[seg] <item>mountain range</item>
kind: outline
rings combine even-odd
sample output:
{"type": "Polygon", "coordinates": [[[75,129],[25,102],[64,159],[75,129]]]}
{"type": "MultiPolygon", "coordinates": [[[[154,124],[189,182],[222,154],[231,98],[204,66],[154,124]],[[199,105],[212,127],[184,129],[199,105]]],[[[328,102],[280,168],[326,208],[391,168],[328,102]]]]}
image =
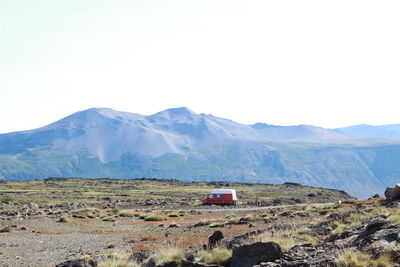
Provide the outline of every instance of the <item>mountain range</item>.
{"type": "Polygon", "coordinates": [[[78,112],[51,124],[37,129],[10,133],[0,134],[0,179],[11,180],[35,179],[50,177],[86,177],[137,178],[142,177],[175,178],[187,181],[214,180],[271,183],[293,182],[308,185],[340,189],[361,198],[382,192],[386,186],[399,182],[400,172],[400,125],[385,125],[381,126],[361,125],[335,129],[327,129],[310,125],[280,126],[259,123],[247,125],[206,114],[197,114],[184,107],[169,109],[149,116],[112,110],[107,108],[94,108],[78,112]]]}

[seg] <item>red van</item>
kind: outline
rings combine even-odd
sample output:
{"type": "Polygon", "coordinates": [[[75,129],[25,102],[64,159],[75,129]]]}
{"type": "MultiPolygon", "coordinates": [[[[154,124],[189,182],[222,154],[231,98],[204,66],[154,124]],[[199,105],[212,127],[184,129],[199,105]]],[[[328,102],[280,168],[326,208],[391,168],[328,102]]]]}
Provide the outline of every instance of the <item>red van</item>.
{"type": "Polygon", "coordinates": [[[203,199],[202,202],[203,205],[212,205],[210,204],[219,205],[236,205],[237,200],[236,191],[237,190],[229,189],[213,189],[206,199],[203,199]]]}

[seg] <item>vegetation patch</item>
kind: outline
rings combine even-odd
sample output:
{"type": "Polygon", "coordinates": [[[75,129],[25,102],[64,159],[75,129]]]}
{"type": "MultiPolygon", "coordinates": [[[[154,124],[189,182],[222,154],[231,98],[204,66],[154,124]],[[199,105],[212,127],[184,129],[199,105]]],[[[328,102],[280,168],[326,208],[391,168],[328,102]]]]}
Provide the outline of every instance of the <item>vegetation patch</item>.
{"type": "Polygon", "coordinates": [[[203,262],[209,264],[214,264],[227,265],[229,262],[232,256],[232,251],[225,248],[214,248],[211,250],[204,250],[199,252],[198,262],[203,262]]]}

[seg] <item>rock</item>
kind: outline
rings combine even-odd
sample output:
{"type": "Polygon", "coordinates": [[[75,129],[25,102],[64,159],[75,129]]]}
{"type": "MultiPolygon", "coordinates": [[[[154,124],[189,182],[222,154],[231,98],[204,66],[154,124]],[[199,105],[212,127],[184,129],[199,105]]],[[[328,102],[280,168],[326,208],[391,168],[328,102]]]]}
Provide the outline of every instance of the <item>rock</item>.
{"type": "Polygon", "coordinates": [[[400,206],[400,200],[395,200],[397,201],[391,201],[387,203],[387,206],[390,208],[399,208],[400,206]]]}
{"type": "Polygon", "coordinates": [[[231,260],[230,267],[251,267],[262,262],[271,262],[281,258],[282,254],[281,247],[277,243],[273,242],[258,242],[256,243],[242,246],[233,250],[233,252],[231,260]]]}
{"type": "Polygon", "coordinates": [[[365,230],[369,232],[374,232],[382,228],[386,225],[390,223],[389,222],[385,220],[374,220],[367,225],[365,230]]]}
{"type": "Polygon", "coordinates": [[[173,261],[172,262],[168,262],[161,265],[157,265],[156,267],[179,267],[179,264],[177,262],[173,261]]]}
{"type": "Polygon", "coordinates": [[[336,267],[335,262],[336,257],[335,250],[328,246],[324,246],[324,245],[317,247],[310,244],[306,244],[304,245],[298,245],[293,247],[286,253],[282,257],[281,263],[278,265],[274,265],[260,264],[260,266],[265,266],[274,267],[276,266],[283,267],[336,267]]]}
{"type": "Polygon", "coordinates": [[[74,260],[69,260],[64,262],[57,265],[55,266],[58,267],[96,267],[98,266],[97,262],[91,259],[72,259],[74,260]]]}
{"type": "Polygon", "coordinates": [[[59,208],[68,210],[71,209],[71,205],[68,203],[60,203],[62,204],[58,204],[57,207],[59,208]]]}
{"type": "Polygon", "coordinates": [[[13,210],[11,211],[4,211],[0,213],[1,214],[7,216],[17,216],[19,215],[18,211],[13,210]]]}
{"type": "Polygon", "coordinates": [[[383,220],[375,220],[365,225],[357,226],[348,229],[342,233],[338,235],[332,235],[324,241],[327,242],[333,242],[335,246],[342,247],[352,247],[362,251],[366,251],[374,256],[377,256],[383,253],[395,252],[394,250],[396,246],[392,246],[398,241],[398,234],[400,231],[400,224],[391,224],[387,221],[383,220]]]}
{"type": "Polygon", "coordinates": [[[12,228],[10,226],[6,226],[8,227],[5,227],[1,229],[0,228],[0,233],[3,233],[12,232],[12,228]]]}
{"type": "Polygon", "coordinates": [[[77,206],[78,209],[82,209],[87,208],[87,205],[84,203],[79,203],[77,206]]]}
{"type": "Polygon", "coordinates": [[[331,234],[331,233],[333,229],[331,227],[323,225],[318,225],[318,226],[314,228],[314,229],[316,233],[316,234],[321,235],[327,235],[331,234]]]}
{"type": "Polygon", "coordinates": [[[217,230],[209,237],[208,242],[208,246],[210,249],[215,247],[219,244],[222,239],[224,239],[223,233],[221,231],[217,230]]]}
{"type": "Polygon", "coordinates": [[[223,267],[222,265],[214,264],[194,263],[196,262],[186,261],[184,260],[182,261],[180,266],[183,267],[223,267]]]}
{"type": "Polygon", "coordinates": [[[156,265],[156,264],[153,258],[149,258],[145,263],[143,266],[146,267],[155,267],[156,265]]]}
{"type": "Polygon", "coordinates": [[[234,237],[232,240],[227,243],[227,248],[230,249],[234,249],[239,247],[243,245],[243,243],[251,237],[254,237],[266,231],[263,230],[257,230],[259,231],[254,231],[238,236],[234,237]]]}
{"type": "Polygon", "coordinates": [[[395,200],[400,199],[400,184],[397,184],[393,187],[387,187],[384,193],[387,200],[391,201],[395,200]]]}
{"type": "Polygon", "coordinates": [[[35,209],[33,210],[39,209],[39,206],[35,203],[31,203],[33,202],[29,203],[27,204],[29,205],[27,205],[29,209],[35,209]]]}
{"type": "Polygon", "coordinates": [[[329,217],[326,218],[333,220],[343,220],[345,216],[344,214],[337,213],[333,213],[327,216],[329,217]]]}
{"type": "Polygon", "coordinates": [[[280,199],[274,199],[273,201],[273,205],[278,205],[282,204],[282,200],[280,199]]]}
{"type": "Polygon", "coordinates": [[[240,217],[238,224],[246,224],[250,222],[251,220],[251,218],[247,217],[242,217],[241,219],[240,217]]]}
{"type": "Polygon", "coordinates": [[[154,252],[150,250],[140,250],[133,252],[133,253],[129,258],[130,261],[137,262],[141,263],[148,259],[154,252]]]}

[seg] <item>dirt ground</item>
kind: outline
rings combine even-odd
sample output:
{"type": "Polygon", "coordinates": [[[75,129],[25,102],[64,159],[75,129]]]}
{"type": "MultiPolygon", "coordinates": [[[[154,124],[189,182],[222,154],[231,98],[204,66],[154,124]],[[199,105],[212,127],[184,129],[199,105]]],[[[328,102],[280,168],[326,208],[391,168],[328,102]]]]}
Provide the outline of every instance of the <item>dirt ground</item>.
{"type": "MultiPolygon", "coordinates": [[[[192,227],[198,221],[222,219],[233,212],[221,210],[215,212],[201,211],[200,214],[182,216],[177,218],[169,218],[165,221],[147,222],[135,217],[125,218],[119,218],[114,222],[105,222],[99,219],[92,219],[70,218],[68,223],[58,222],[60,216],[36,216],[28,218],[10,218],[0,220],[0,228],[9,227],[11,231],[0,233],[0,266],[7,266],[11,267],[24,266],[34,267],[38,266],[53,266],[68,259],[89,255],[103,255],[111,252],[115,249],[148,249],[156,251],[166,245],[172,245],[184,248],[206,244],[209,236],[217,229],[208,227],[192,227]],[[176,223],[178,227],[169,226],[176,223]]],[[[248,225],[230,225],[224,227],[224,233],[227,238],[236,236],[250,231],[248,225]]],[[[249,216],[248,211],[239,211],[235,213],[239,216],[249,216]]],[[[257,222],[254,227],[257,229],[257,222]]]]}

